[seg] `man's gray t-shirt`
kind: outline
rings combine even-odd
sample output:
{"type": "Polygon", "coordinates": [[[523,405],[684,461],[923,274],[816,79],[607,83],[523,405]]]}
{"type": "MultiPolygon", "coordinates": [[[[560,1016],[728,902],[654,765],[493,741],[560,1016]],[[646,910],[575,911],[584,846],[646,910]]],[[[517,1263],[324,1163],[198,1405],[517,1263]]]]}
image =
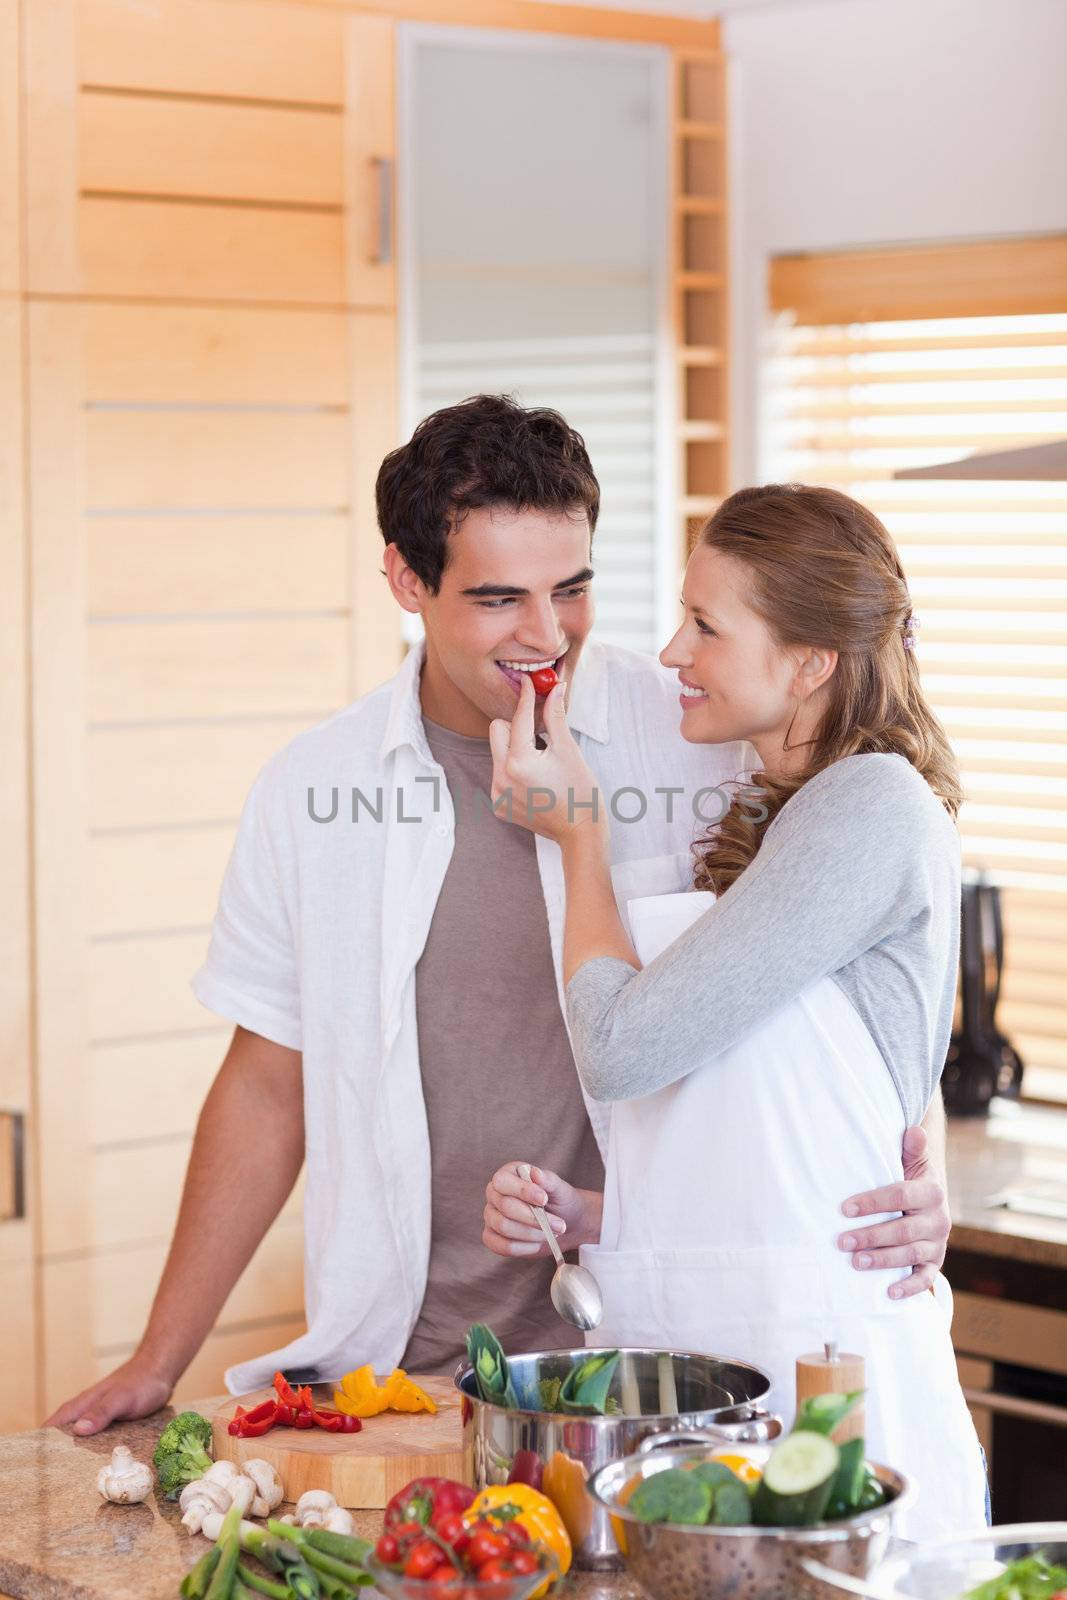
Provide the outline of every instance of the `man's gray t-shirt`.
{"type": "Polygon", "coordinates": [[[424,719],[430,750],[444,770],[456,817],[454,849],[416,974],[416,1003],[421,1073],[428,1120],[432,1167],[432,1231],[428,1282],[420,1314],[401,1365],[416,1373],[452,1372],[463,1350],[466,1329],[474,1320],[487,1322],[507,1349],[570,1348],[575,1333],[557,1317],[548,1295],[554,1264],[550,1259],[502,1258],[487,1251],[481,1240],[486,1183],[504,1161],[523,1159],[548,1167],[579,1187],[602,1189],[603,1166],[584,1102],[560,1005],[533,834],[492,816],[489,805],[493,762],[488,741],[462,736],[424,719]]]}

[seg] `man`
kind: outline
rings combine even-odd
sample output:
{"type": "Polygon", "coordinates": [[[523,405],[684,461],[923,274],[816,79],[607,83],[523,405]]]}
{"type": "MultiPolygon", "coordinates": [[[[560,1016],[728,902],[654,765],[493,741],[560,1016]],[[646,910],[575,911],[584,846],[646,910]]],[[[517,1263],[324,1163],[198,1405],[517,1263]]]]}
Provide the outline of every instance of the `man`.
{"type": "MultiPolygon", "coordinates": [[[[522,673],[550,663],[568,686],[568,719],[612,804],[614,878],[620,898],[683,889],[690,875],[690,838],[723,811],[715,788],[735,781],[745,765],[745,747],[697,748],[679,738],[673,680],[649,659],[587,641],[593,621],[591,551],[600,493],[582,441],[554,411],[526,411],[503,397],[482,396],[432,415],[382,466],[377,491],[387,579],[397,604],[422,618],[427,638],[390,681],[290,744],[269,763],[250,793],[226,876],[207,960],[193,984],[205,1005],[236,1023],[233,1041],[200,1116],[173,1244],[139,1350],[119,1370],[60,1407],[50,1420],[84,1434],[163,1405],[306,1163],[306,1334],[225,1374],[234,1393],[266,1383],[277,1366],[330,1378],[358,1364],[449,1372],[471,1321],[487,1320],[510,1348],[570,1345],[574,1337],[548,1306],[549,1261],[493,1257],[481,1244],[485,1181],[518,1147],[591,1189],[602,1183],[603,1110],[583,1103],[561,1010],[562,873],[557,849],[491,814],[489,722],[512,714],[522,673]]],[[[902,1209],[903,1219],[847,1235],[857,1267],[917,1263],[909,1288],[923,1289],[942,1259],[949,1224],[941,1187],[927,1176],[922,1132],[911,1131],[913,1182],[853,1200],[850,1216],[902,1209]]]]}

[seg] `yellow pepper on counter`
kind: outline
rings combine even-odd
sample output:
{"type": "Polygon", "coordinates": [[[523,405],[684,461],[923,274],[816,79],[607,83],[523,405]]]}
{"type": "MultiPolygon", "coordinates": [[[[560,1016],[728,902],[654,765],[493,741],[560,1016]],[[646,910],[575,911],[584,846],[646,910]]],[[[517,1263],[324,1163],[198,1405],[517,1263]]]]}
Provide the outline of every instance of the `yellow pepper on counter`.
{"type": "Polygon", "coordinates": [[[436,1413],[437,1407],[432,1398],[400,1369],[395,1369],[382,1386],[378,1384],[372,1366],[368,1364],[345,1375],[334,1393],[334,1404],[337,1409],[360,1418],[369,1418],[390,1410],[405,1413],[436,1413]]]}
{"type": "MultiPolygon", "coordinates": [[[[519,1522],[533,1541],[551,1553],[558,1563],[560,1578],[569,1570],[572,1560],[572,1545],[567,1529],[557,1508],[547,1496],[524,1483],[513,1483],[505,1485],[493,1485],[483,1490],[464,1514],[464,1520],[469,1526],[482,1517],[498,1523],[519,1522]]],[[[531,1600],[541,1600],[554,1578],[535,1592],[531,1600]]]]}

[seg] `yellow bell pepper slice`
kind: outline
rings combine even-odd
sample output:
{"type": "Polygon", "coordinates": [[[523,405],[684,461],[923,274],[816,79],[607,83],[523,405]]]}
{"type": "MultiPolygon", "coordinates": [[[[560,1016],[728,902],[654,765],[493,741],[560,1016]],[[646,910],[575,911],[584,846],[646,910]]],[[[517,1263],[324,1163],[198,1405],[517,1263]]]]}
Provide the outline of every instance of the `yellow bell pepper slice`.
{"type": "Polygon", "coordinates": [[[426,1412],[435,1413],[437,1408],[431,1397],[411,1381],[402,1369],[395,1369],[382,1386],[378,1384],[372,1367],[368,1364],[347,1374],[341,1379],[339,1388],[334,1390],[334,1404],[338,1410],[364,1419],[378,1415],[388,1410],[409,1413],[426,1412]]]}

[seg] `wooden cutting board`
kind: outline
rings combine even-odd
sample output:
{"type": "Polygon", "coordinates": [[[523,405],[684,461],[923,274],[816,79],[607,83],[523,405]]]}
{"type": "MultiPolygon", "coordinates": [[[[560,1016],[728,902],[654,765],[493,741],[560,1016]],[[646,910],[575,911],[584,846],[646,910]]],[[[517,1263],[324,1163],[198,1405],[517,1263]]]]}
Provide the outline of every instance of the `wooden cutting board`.
{"type": "MultiPolygon", "coordinates": [[[[429,1474],[465,1481],[462,1441],[461,1398],[448,1377],[413,1378],[439,1405],[436,1415],[388,1413],[364,1420],[360,1433],[336,1435],[319,1430],[297,1430],[280,1426],[259,1437],[244,1439],[228,1434],[228,1424],[238,1403],[247,1410],[275,1394],[270,1388],[231,1400],[212,1417],[215,1458],[239,1462],[252,1458],[266,1459],[276,1468],[284,1485],[286,1501],[295,1502],[307,1489],[329,1489],[340,1505],[353,1509],[380,1509],[413,1478],[429,1474]]],[[[317,1405],[333,1407],[333,1386],[320,1384],[312,1390],[317,1405]]]]}

